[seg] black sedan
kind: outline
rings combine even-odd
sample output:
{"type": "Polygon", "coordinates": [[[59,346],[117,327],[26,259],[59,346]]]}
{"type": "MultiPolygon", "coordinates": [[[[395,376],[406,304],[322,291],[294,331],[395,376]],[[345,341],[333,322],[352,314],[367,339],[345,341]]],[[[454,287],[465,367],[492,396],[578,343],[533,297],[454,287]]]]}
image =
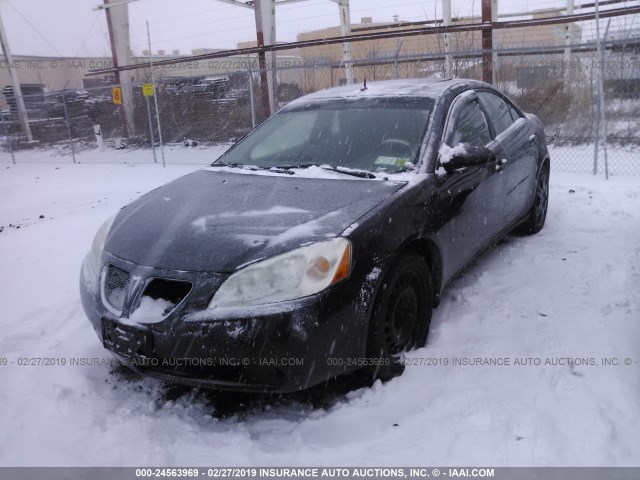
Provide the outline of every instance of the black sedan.
{"type": "Polygon", "coordinates": [[[169,381],[201,387],[261,392],[289,392],[304,389],[340,375],[365,370],[375,377],[388,378],[398,372],[403,352],[425,345],[432,313],[445,286],[484,250],[511,232],[536,233],[543,227],[547,211],[550,162],[541,123],[486,83],[468,80],[436,80],[418,79],[339,87],[297,99],[248,134],[211,166],[173,181],[126,206],[99,231],[82,268],[80,285],[83,307],[103,345],[134,370],[169,381]]]}

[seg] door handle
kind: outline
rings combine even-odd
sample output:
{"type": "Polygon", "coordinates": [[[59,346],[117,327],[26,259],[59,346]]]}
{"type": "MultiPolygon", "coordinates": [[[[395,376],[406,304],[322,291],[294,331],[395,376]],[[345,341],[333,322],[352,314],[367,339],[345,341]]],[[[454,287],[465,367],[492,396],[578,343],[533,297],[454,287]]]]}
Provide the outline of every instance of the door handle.
{"type": "Polygon", "coordinates": [[[531,135],[529,138],[529,142],[532,146],[533,145],[537,144],[537,139],[536,135],[531,135]]]}

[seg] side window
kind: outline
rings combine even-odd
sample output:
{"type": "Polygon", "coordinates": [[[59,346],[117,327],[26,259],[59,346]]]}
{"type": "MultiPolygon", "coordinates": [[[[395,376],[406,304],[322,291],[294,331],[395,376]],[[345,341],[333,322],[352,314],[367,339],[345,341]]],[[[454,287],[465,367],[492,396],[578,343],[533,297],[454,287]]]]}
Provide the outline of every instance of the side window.
{"type": "Polygon", "coordinates": [[[455,122],[454,130],[451,138],[450,145],[455,146],[461,143],[465,143],[475,146],[484,146],[491,141],[491,137],[488,125],[480,106],[477,101],[474,101],[464,106],[455,122]]]}
{"type": "Polygon", "coordinates": [[[500,134],[509,128],[514,122],[508,105],[502,98],[492,93],[486,92],[479,92],[479,96],[484,106],[495,129],[496,136],[500,134]]]}

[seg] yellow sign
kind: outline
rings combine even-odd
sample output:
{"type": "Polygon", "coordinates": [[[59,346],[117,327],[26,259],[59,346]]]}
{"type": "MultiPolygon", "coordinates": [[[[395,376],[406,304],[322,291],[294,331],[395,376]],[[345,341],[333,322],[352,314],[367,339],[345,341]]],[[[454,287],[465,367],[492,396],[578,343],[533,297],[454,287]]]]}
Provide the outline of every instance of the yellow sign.
{"type": "Polygon", "coordinates": [[[122,91],[121,87],[113,87],[112,90],[112,95],[113,103],[116,104],[122,104],[122,91]]]}
{"type": "Polygon", "coordinates": [[[142,88],[144,97],[145,96],[153,96],[154,94],[154,85],[151,83],[147,84],[143,84],[142,88]]]}

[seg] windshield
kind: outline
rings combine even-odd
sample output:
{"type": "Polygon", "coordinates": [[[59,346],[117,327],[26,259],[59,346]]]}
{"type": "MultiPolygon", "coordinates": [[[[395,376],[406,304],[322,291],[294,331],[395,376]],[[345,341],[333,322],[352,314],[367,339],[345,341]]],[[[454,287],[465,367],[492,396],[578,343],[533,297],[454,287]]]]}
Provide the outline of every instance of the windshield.
{"type": "Polygon", "coordinates": [[[268,119],[219,159],[216,163],[256,166],[262,168],[301,168],[313,165],[328,166],[334,168],[393,173],[413,168],[417,160],[434,101],[428,98],[398,98],[356,99],[345,99],[310,103],[304,106],[287,108],[268,119]]]}

